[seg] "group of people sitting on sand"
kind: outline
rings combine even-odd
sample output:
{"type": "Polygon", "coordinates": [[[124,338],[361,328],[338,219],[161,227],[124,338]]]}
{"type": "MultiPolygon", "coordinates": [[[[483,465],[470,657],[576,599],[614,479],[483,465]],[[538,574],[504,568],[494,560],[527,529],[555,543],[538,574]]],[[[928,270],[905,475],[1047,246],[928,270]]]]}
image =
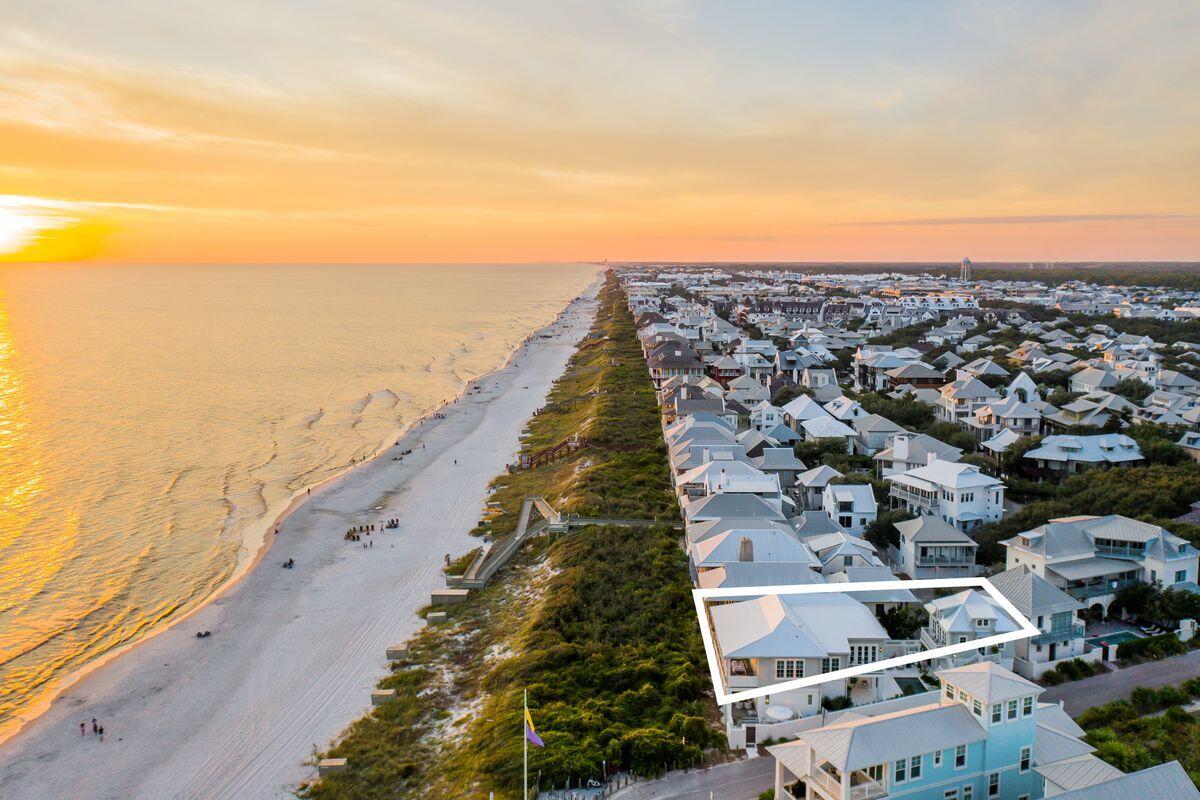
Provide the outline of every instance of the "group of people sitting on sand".
{"type": "Polygon", "coordinates": [[[287,561],[283,562],[282,567],[288,569],[294,568],[295,563],[294,558],[289,558],[287,561]]]}
{"type": "Polygon", "coordinates": [[[211,630],[206,630],[204,631],[199,631],[195,634],[197,638],[207,638],[212,636],[211,630]]]}

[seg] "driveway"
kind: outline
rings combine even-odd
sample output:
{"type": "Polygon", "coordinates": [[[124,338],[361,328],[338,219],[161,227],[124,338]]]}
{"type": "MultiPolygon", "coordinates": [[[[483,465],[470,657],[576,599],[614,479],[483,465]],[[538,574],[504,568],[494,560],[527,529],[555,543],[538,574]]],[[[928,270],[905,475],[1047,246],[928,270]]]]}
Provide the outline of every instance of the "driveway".
{"type": "Polygon", "coordinates": [[[737,761],[719,765],[707,769],[672,773],[660,779],[636,783],[614,794],[612,800],[725,800],[756,800],[759,794],[773,787],[774,775],[774,759],[764,753],[757,758],[737,761]]]}
{"type": "Polygon", "coordinates": [[[1157,661],[1149,661],[1112,672],[1048,688],[1039,699],[1044,702],[1054,702],[1063,701],[1067,712],[1073,717],[1092,707],[1128,697],[1132,690],[1140,686],[1157,688],[1168,685],[1177,685],[1187,679],[1200,676],[1200,650],[1194,650],[1184,654],[1157,661]]]}

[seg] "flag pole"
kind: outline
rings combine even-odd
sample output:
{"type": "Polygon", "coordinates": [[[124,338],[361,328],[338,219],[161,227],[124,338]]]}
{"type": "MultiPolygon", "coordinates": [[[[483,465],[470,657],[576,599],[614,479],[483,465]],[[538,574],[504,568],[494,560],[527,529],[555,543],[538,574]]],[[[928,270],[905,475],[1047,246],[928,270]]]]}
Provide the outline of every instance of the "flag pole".
{"type": "Polygon", "coordinates": [[[526,729],[527,723],[527,690],[524,690],[523,699],[523,712],[521,721],[522,725],[523,757],[524,764],[523,771],[523,793],[522,800],[528,800],[528,734],[526,729]]]}

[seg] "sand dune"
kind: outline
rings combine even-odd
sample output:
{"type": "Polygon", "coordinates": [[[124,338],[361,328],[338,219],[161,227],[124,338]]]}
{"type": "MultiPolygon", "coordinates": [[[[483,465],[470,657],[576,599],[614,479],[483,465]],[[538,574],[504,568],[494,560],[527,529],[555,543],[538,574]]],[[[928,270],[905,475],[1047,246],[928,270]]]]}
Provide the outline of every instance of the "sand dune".
{"type": "Polygon", "coordinates": [[[0,748],[0,786],[5,800],[42,800],[77,797],[99,800],[250,799],[283,797],[315,771],[302,763],[368,708],[370,690],[385,670],[384,647],[404,639],[421,623],[413,614],[442,583],[443,555],[463,553],[476,543],[467,533],[479,516],[488,481],[514,459],[518,434],[546,394],[590,324],[596,305],[589,300],[572,308],[550,331],[556,338],[534,337],[512,366],[477,381],[483,389],[446,408],[446,418],[416,427],[399,446],[320,489],[283,522],[280,534],[263,561],[238,584],[186,620],[99,668],[60,696],[46,712],[0,748]],[[350,525],[380,521],[399,516],[401,529],[374,534],[371,549],[343,541],[342,534],[350,525]],[[106,727],[105,741],[79,734],[79,723],[96,716],[106,727]],[[409,447],[414,453],[397,462],[391,457],[409,447]],[[296,559],[295,570],[279,568],[288,557],[296,559]],[[211,638],[195,639],[198,630],[212,630],[211,638]]]}

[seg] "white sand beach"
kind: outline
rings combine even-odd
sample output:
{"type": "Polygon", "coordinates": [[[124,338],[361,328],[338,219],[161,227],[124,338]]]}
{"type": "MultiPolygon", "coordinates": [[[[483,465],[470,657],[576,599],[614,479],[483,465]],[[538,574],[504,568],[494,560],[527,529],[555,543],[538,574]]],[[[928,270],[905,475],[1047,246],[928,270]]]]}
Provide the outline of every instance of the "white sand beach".
{"type": "Polygon", "coordinates": [[[413,612],[429,602],[430,591],[442,587],[443,556],[461,554],[478,543],[467,534],[480,516],[488,482],[514,460],[520,431],[543,400],[593,319],[596,284],[553,325],[533,337],[506,368],[477,380],[478,388],[444,409],[445,417],[419,424],[393,448],[316,491],[283,521],[279,535],[257,567],[213,601],[179,623],[98,668],[61,694],[49,709],[0,747],[0,795],[6,800],[51,800],[80,797],[90,800],[260,799],[285,797],[316,770],[302,763],[369,708],[369,692],[386,670],[385,647],[405,639],[422,623],[413,612]],[[349,526],[400,519],[400,529],[374,533],[370,549],[342,539],[349,526]],[[79,724],[95,717],[105,726],[105,739],[79,732],[79,724]],[[280,568],[287,558],[295,559],[295,569],[280,568]],[[201,630],[212,630],[210,638],[196,639],[201,630]]]}

